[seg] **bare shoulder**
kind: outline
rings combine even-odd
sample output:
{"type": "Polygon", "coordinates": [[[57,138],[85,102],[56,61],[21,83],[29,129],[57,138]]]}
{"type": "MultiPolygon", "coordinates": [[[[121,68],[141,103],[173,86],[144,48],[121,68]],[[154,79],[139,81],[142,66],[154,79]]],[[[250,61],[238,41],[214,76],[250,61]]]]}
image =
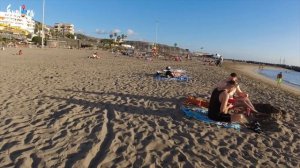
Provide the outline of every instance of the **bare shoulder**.
{"type": "Polygon", "coordinates": [[[228,99],[230,97],[229,92],[228,94],[226,90],[224,91],[220,94],[220,99],[221,101],[224,100],[228,99]]]}

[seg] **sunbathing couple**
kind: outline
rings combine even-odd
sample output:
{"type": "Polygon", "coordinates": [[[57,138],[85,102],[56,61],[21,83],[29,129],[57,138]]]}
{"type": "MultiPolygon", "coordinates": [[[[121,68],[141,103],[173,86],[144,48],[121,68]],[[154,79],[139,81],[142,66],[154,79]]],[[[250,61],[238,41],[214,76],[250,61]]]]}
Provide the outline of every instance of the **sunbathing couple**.
{"type": "Polygon", "coordinates": [[[247,123],[250,121],[247,119],[252,119],[250,114],[259,114],[249,99],[248,94],[242,92],[237,82],[237,76],[235,73],[231,73],[230,77],[218,83],[216,88],[213,91],[210,99],[208,111],[208,117],[213,120],[217,121],[226,122],[236,122],[247,123]]]}

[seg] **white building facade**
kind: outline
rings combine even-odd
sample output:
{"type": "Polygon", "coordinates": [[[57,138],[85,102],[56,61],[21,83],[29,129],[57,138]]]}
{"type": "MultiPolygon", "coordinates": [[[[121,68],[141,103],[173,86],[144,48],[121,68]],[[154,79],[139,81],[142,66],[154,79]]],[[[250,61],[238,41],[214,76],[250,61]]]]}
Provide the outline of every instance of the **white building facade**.
{"type": "Polygon", "coordinates": [[[64,34],[68,34],[69,33],[73,35],[74,35],[75,31],[74,29],[74,25],[73,24],[65,23],[55,23],[54,27],[54,31],[64,34]]]}
{"type": "Polygon", "coordinates": [[[31,10],[26,10],[24,5],[18,10],[12,10],[10,9],[11,5],[8,5],[7,8],[6,12],[2,11],[0,11],[0,31],[7,31],[12,32],[15,34],[25,34],[25,35],[34,33],[35,25],[35,21],[33,20],[34,14],[35,13],[31,10]]]}

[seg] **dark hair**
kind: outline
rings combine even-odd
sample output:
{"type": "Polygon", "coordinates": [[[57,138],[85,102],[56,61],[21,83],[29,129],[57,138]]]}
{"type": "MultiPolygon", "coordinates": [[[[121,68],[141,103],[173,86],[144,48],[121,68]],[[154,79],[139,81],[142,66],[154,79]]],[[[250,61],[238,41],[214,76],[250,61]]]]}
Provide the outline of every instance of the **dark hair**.
{"type": "Polygon", "coordinates": [[[238,84],[236,81],[232,80],[226,82],[227,86],[228,86],[232,85],[237,86],[238,84]]]}
{"type": "Polygon", "coordinates": [[[233,77],[237,77],[237,74],[235,73],[231,73],[230,76],[233,77]]]}

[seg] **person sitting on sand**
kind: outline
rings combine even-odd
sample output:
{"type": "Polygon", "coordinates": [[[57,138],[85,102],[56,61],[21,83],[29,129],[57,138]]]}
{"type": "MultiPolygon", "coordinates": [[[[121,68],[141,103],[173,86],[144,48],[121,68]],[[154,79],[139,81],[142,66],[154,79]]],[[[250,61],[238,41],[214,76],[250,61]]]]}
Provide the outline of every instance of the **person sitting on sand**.
{"type": "Polygon", "coordinates": [[[22,55],[22,53],[23,55],[22,50],[19,50],[17,54],[20,55],[22,55]]]}
{"type": "Polygon", "coordinates": [[[180,56],[176,56],[174,60],[177,61],[182,61],[182,58],[180,56]]]}
{"type": "Polygon", "coordinates": [[[228,81],[227,81],[225,86],[221,89],[217,88],[214,89],[211,95],[211,96],[208,109],[208,117],[213,120],[223,122],[237,122],[242,121],[243,118],[244,120],[244,115],[242,114],[229,114],[229,109],[233,107],[233,104],[229,103],[229,99],[231,94],[234,92],[235,92],[236,88],[238,85],[236,81],[232,80],[228,81]]]}
{"type": "Polygon", "coordinates": [[[168,66],[167,68],[166,66],[165,72],[165,76],[168,78],[174,78],[179,77],[183,75],[184,75],[185,72],[181,70],[172,70],[170,66],[168,66]]]}
{"type": "Polygon", "coordinates": [[[173,72],[171,71],[171,67],[169,66],[167,67],[166,68],[165,76],[168,78],[174,78],[175,76],[173,72]]]}
{"type": "MultiPolygon", "coordinates": [[[[257,112],[257,111],[251,102],[249,98],[249,95],[241,90],[238,84],[237,85],[230,94],[230,97],[229,102],[234,104],[235,107],[245,107],[248,109],[246,110],[250,109],[249,111],[252,111],[257,112]],[[236,92],[236,96],[235,94],[236,92]]],[[[226,79],[222,81],[221,81],[217,84],[217,88],[221,90],[222,89],[226,87],[228,81],[233,81],[237,82],[238,78],[236,73],[231,73],[229,77],[226,79]]]]}

